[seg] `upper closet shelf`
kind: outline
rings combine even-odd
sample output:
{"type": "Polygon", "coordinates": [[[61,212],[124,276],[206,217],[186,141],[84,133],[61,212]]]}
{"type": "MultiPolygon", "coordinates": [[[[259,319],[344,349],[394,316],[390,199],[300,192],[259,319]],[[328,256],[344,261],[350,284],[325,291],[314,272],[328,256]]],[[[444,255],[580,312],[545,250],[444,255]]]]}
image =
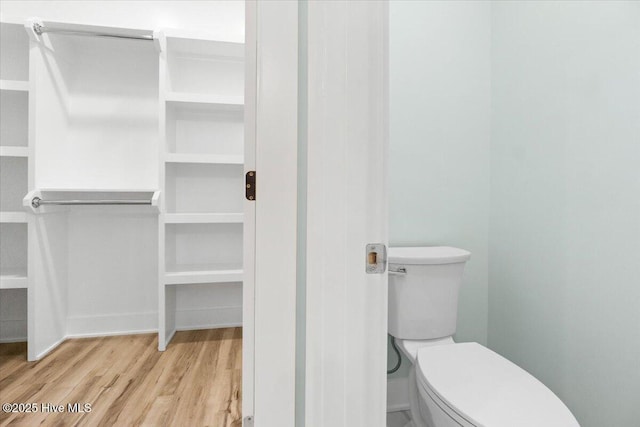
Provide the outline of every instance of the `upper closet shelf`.
{"type": "Polygon", "coordinates": [[[11,270],[0,273],[0,289],[25,289],[28,287],[28,283],[27,276],[25,271],[17,270],[11,270]]]}
{"type": "Polygon", "coordinates": [[[0,146],[0,157],[28,157],[29,151],[28,147],[12,146],[0,146]]]}
{"type": "Polygon", "coordinates": [[[0,90],[7,91],[16,91],[29,92],[29,82],[20,80],[10,80],[2,79],[0,82],[0,90]]]}
{"type": "Polygon", "coordinates": [[[154,38],[160,40],[161,48],[181,55],[212,56],[223,58],[242,60],[244,59],[244,43],[227,41],[220,41],[218,36],[204,31],[177,29],[165,29],[154,33],[154,38]]]}
{"type": "Polygon", "coordinates": [[[216,223],[221,224],[242,223],[244,218],[243,213],[167,213],[165,216],[165,223],[170,224],[181,224],[216,223]]]}
{"type": "Polygon", "coordinates": [[[27,223],[27,217],[26,212],[20,212],[7,211],[3,212],[0,212],[0,223],[27,223]]]}
{"type": "Polygon", "coordinates": [[[229,164],[242,165],[244,162],[244,157],[241,155],[229,155],[207,154],[173,153],[168,153],[165,158],[165,162],[170,163],[191,163],[214,164],[229,164]]]}
{"type": "Polygon", "coordinates": [[[207,104],[209,105],[213,104],[221,106],[229,106],[229,108],[236,108],[244,106],[244,98],[241,96],[225,96],[213,94],[209,94],[184,92],[178,92],[168,91],[165,96],[167,102],[172,103],[207,104]]]}

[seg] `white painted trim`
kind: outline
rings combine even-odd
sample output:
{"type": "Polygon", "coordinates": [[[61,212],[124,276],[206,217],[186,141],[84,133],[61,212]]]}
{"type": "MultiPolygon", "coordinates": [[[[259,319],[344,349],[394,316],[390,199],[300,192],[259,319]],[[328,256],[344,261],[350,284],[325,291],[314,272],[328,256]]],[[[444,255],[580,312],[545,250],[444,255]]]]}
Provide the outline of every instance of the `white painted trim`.
{"type": "Polygon", "coordinates": [[[72,334],[66,335],[63,341],[70,339],[94,338],[103,337],[119,336],[136,335],[158,333],[157,327],[153,329],[142,330],[120,331],[109,332],[95,333],[88,333],[72,334]]]}
{"type": "Polygon", "coordinates": [[[64,337],[57,341],[52,344],[44,350],[37,354],[32,358],[31,357],[27,360],[32,361],[36,361],[41,359],[47,355],[52,351],[54,350],[68,338],[64,337]]]}
{"type": "Polygon", "coordinates": [[[101,315],[73,316],[67,317],[66,324],[66,332],[65,337],[97,336],[126,335],[133,333],[138,333],[157,331],[158,327],[158,312],[147,312],[145,313],[116,313],[101,315]]]}
{"type": "Polygon", "coordinates": [[[387,412],[395,412],[410,410],[409,393],[409,377],[397,377],[395,378],[391,378],[387,380],[387,412]]]}
{"type": "MultiPolygon", "coordinates": [[[[251,44],[256,46],[256,58],[255,80],[247,81],[246,89],[245,117],[247,128],[245,139],[253,138],[251,125],[255,123],[255,161],[257,177],[257,193],[255,205],[255,271],[249,271],[250,265],[244,264],[245,270],[255,278],[254,299],[254,318],[252,335],[254,350],[253,381],[254,400],[253,412],[249,412],[243,401],[243,418],[252,414],[258,427],[293,427],[295,423],[295,362],[297,226],[297,141],[298,83],[298,3],[289,1],[246,2],[247,24],[246,29],[247,63],[251,63],[251,44]]],[[[245,150],[247,165],[251,154],[245,150]]],[[[246,254],[245,260],[251,261],[251,254],[246,254]]],[[[248,73],[255,72],[248,66],[248,73]]]]}
{"type": "Polygon", "coordinates": [[[27,338],[25,335],[24,337],[6,338],[0,338],[0,344],[14,343],[23,342],[27,342],[27,338]]]}
{"type": "Polygon", "coordinates": [[[226,324],[220,324],[214,327],[207,325],[201,326],[197,326],[177,327],[175,332],[184,331],[202,330],[213,329],[234,328],[239,327],[243,327],[242,322],[230,322],[226,324]]]}
{"type": "Polygon", "coordinates": [[[216,328],[236,326],[242,325],[242,306],[228,306],[224,307],[203,308],[180,310],[176,310],[176,330],[190,330],[216,328]]]}
{"type": "Polygon", "coordinates": [[[163,31],[154,31],[154,43],[158,53],[159,78],[158,103],[158,135],[159,139],[158,154],[158,182],[160,195],[158,201],[158,206],[160,213],[158,217],[158,311],[158,321],[157,325],[158,331],[158,351],[164,351],[175,333],[175,317],[171,311],[175,303],[175,289],[169,289],[165,286],[166,268],[166,200],[165,163],[167,152],[166,117],[167,107],[166,102],[168,65],[167,60],[166,38],[163,31]]]}
{"type": "MultiPolygon", "coordinates": [[[[256,202],[249,201],[245,198],[243,202],[243,281],[242,312],[243,324],[242,390],[243,394],[242,403],[242,411],[243,419],[254,414],[254,407],[255,395],[254,390],[255,372],[254,368],[255,352],[255,294],[256,228],[256,202]]],[[[256,170],[256,136],[257,72],[257,5],[255,1],[246,1],[245,6],[245,55],[244,145],[244,173],[256,170]]]]}
{"type": "Polygon", "coordinates": [[[387,102],[387,39],[388,11],[386,2],[325,2],[308,3],[308,155],[306,351],[305,425],[341,427],[359,426],[380,427],[386,425],[387,303],[387,274],[365,274],[367,243],[388,243],[387,168],[388,115],[387,102]]]}
{"type": "MultiPolygon", "coordinates": [[[[91,316],[75,316],[67,318],[67,331],[65,338],[93,337],[138,334],[158,332],[158,313],[153,312],[145,313],[116,313],[107,315],[91,316]]],[[[223,306],[216,307],[176,310],[176,330],[211,329],[242,326],[242,306],[223,306]],[[204,323],[200,319],[207,319],[204,323]]]]}

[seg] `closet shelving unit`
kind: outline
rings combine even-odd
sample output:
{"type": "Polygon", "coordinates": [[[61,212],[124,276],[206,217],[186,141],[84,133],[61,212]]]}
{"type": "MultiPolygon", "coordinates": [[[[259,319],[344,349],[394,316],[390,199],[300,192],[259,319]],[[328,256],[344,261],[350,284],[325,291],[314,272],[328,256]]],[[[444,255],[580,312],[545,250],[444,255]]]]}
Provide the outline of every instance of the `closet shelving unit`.
{"type": "Polygon", "coordinates": [[[150,30],[96,26],[87,24],[44,21],[34,17],[20,27],[29,40],[28,55],[30,78],[29,128],[30,164],[34,165],[33,184],[22,191],[20,209],[28,213],[28,360],[39,360],[67,338],[156,331],[157,249],[157,224],[159,211],[158,166],[158,57],[150,30]],[[118,34],[126,37],[101,37],[100,34],[118,34]]]}
{"type": "Polygon", "coordinates": [[[164,350],[176,330],[241,326],[244,170],[244,44],[218,41],[205,35],[177,30],[154,32],[144,29],[107,27],[50,21],[10,22],[1,17],[0,124],[0,228],[0,341],[28,340],[28,360],[39,360],[67,338],[159,331],[159,350],[164,350]],[[106,33],[125,35],[125,39],[95,36],[106,33]]]}
{"type": "Polygon", "coordinates": [[[27,272],[28,218],[22,207],[22,198],[31,187],[33,183],[28,133],[29,108],[29,40],[22,23],[0,16],[0,186],[0,275],[0,342],[27,341],[27,300],[28,276],[27,272]]]}
{"type": "MultiPolygon", "coordinates": [[[[172,30],[165,30],[154,35],[160,51],[159,89],[160,153],[160,183],[163,196],[159,224],[159,349],[164,350],[181,324],[191,324],[190,329],[207,324],[206,310],[195,313],[192,319],[178,319],[176,309],[179,298],[195,291],[193,286],[242,285],[243,163],[244,44],[218,41],[200,33],[172,30]]],[[[234,323],[239,324],[242,320],[237,315],[234,323]]]]}

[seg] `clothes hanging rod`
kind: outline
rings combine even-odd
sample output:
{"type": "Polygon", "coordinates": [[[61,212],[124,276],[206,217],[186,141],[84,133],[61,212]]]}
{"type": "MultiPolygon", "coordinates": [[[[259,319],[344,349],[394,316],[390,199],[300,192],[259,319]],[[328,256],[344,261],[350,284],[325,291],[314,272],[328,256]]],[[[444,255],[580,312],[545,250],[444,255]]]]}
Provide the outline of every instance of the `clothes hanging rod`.
{"type": "Polygon", "coordinates": [[[92,36],[140,40],[153,41],[154,39],[152,34],[145,35],[143,34],[139,35],[121,34],[113,32],[109,32],[85,29],[72,29],[50,28],[38,23],[33,23],[33,29],[36,34],[41,35],[46,32],[66,34],[71,35],[92,36]]]}
{"type": "Polygon", "coordinates": [[[43,205],[152,205],[152,200],[119,199],[105,200],[43,200],[38,197],[34,197],[31,202],[32,208],[37,208],[43,205]]]}

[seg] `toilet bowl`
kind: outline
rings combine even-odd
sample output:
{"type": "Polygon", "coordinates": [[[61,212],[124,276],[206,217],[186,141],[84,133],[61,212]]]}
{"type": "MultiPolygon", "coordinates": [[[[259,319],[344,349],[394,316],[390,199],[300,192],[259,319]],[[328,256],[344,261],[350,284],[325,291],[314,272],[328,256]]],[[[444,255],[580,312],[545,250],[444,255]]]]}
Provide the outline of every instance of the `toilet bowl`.
{"type": "Polygon", "coordinates": [[[389,333],[395,338],[399,348],[412,364],[409,380],[410,409],[412,419],[406,427],[521,427],[580,427],[569,410],[555,394],[529,373],[501,356],[477,343],[456,343],[451,339],[456,327],[458,293],[465,264],[471,254],[461,249],[446,247],[407,247],[389,249],[389,333]]]}

